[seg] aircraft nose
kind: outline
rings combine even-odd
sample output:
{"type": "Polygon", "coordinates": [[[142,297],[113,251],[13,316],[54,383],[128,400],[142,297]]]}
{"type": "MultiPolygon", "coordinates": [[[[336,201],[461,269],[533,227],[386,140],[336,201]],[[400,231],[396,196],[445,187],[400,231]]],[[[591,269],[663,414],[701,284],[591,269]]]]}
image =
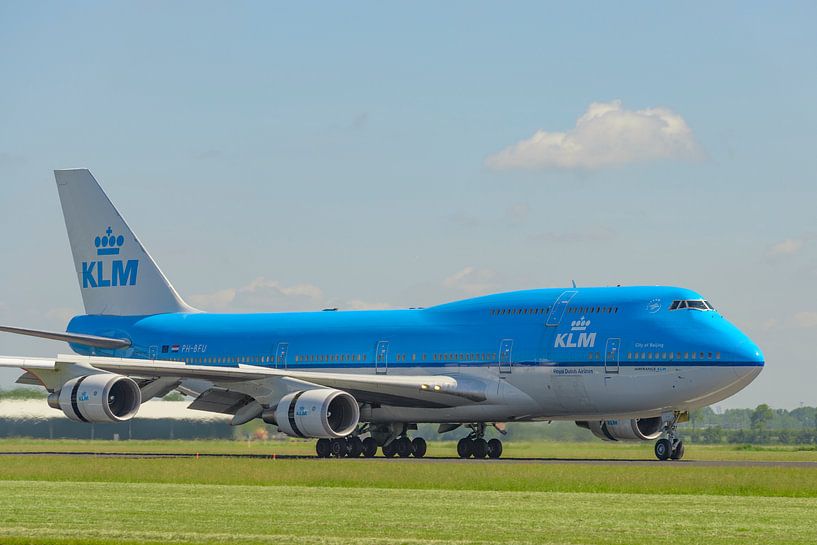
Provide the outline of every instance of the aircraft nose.
{"type": "Polygon", "coordinates": [[[736,358],[739,363],[762,367],[765,363],[764,355],[760,349],[752,340],[746,337],[738,342],[735,350],[736,358]]]}
{"type": "Polygon", "coordinates": [[[743,339],[738,342],[734,352],[736,365],[733,369],[734,373],[737,378],[741,389],[756,379],[764,368],[765,362],[764,355],[758,346],[750,339],[743,334],[743,339]]]}

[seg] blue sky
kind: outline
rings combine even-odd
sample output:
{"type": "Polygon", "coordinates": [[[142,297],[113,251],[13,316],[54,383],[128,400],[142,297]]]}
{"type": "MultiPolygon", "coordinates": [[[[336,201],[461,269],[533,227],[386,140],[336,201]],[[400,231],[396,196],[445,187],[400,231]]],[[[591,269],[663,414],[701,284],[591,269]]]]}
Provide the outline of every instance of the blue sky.
{"type": "MultiPolygon", "coordinates": [[[[0,4],[0,235],[0,323],[59,329],[81,306],[51,169],[89,166],[183,296],[204,309],[236,311],[417,306],[493,291],[566,285],[677,284],[699,290],[762,346],[769,364],[757,382],[721,406],[816,404],[817,363],[812,340],[817,332],[817,227],[815,221],[817,154],[817,5],[811,3],[578,4],[512,3],[363,3],[359,4],[10,2],[0,4]],[[678,119],[682,130],[669,133],[661,128],[678,119]]],[[[0,354],[52,355],[65,345],[0,336],[0,354]]]]}

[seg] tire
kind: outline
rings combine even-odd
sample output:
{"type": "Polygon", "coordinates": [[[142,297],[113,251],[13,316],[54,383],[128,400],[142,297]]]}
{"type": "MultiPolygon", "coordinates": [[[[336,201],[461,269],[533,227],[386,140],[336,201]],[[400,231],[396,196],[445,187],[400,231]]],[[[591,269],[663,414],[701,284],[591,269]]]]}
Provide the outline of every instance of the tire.
{"type": "Polygon", "coordinates": [[[412,444],[411,440],[407,437],[400,437],[396,442],[396,452],[399,457],[404,458],[409,457],[412,453],[412,444]]]}
{"type": "Polygon", "coordinates": [[[347,448],[347,455],[350,457],[357,458],[362,454],[363,446],[361,439],[358,437],[352,437],[347,440],[348,445],[347,448]]]}
{"type": "Polygon", "coordinates": [[[480,459],[485,458],[488,452],[487,442],[483,438],[478,438],[473,441],[473,454],[474,458],[480,459]]]}
{"type": "Polygon", "coordinates": [[[492,459],[497,459],[501,457],[503,450],[503,443],[498,439],[494,438],[489,440],[487,444],[487,449],[488,457],[492,459]]]}
{"type": "Polygon", "coordinates": [[[459,457],[464,459],[469,457],[472,455],[473,451],[472,441],[467,438],[463,438],[458,441],[457,447],[457,452],[459,457]]]}
{"type": "Polygon", "coordinates": [[[371,437],[368,437],[362,441],[362,455],[366,458],[371,458],[375,456],[377,452],[378,447],[377,443],[375,439],[371,437]]]}
{"type": "Polygon", "coordinates": [[[418,437],[412,440],[412,452],[414,457],[419,458],[423,458],[427,451],[427,443],[422,437],[418,437]]]}
{"type": "Polygon", "coordinates": [[[331,454],[331,440],[323,438],[325,439],[318,439],[316,443],[316,453],[319,458],[329,458],[331,454]]]}
{"type": "Polygon", "coordinates": [[[676,446],[676,448],[672,450],[671,459],[674,460],[679,460],[683,458],[685,450],[683,441],[679,441],[676,446]]]}
{"type": "Polygon", "coordinates": [[[671,443],[668,439],[659,439],[655,444],[654,450],[656,456],[658,460],[664,461],[670,458],[672,452],[672,448],[671,443]]]}
{"type": "Polygon", "coordinates": [[[394,457],[396,453],[396,441],[392,441],[391,443],[383,444],[382,449],[383,455],[388,458],[394,457]]]}
{"type": "Polygon", "coordinates": [[[330,446],[332,456],[337,458],[341,458],[346,456],[348,451],[348,446],[347,442],[345,438],[338,438],[336,439],[332,439],[330,446]]]}

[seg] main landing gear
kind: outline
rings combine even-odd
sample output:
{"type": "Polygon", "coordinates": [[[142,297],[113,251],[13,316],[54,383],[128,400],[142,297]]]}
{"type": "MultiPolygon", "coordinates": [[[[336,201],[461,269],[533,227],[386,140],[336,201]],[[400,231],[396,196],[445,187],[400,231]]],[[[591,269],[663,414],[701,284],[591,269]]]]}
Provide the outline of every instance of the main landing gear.
{"type": "Polygon", "coordinates": [[[663,431],[666,436],[656,441],[654,449],[655,454],[658,460],[665,461],[669,459],[676,460],[682,459],[684,455],[684,444],[677,432],[676,425],[681,413],[676,412],[665,419],[663,431]]]}
{"type": "Polygon", "coordinates": [[[420,459],[427,453],[427,443],[423,438],[417,437],[410,439],[407,434],[408,426],[385,426],[372,429],[365,425],[347,437],[332,439],[319,439],[316,443],[316,452],[318,457],[323,458],[363,457],[370,458],[376,456],[379,445],[384,456],[390,458],[396,456],[404,458],[412,456],[420,459]],[[372,435],[361,440],[360,435],[368,432],[372,435]]]}
{"type": "Polygon", "coordinates": [[[459,457],[464,459],[469,457],[480,458],[488,457],[493,459],[497,459],[501,457],[503,449],[502,443],[499,439],[493,438],[487,441],[484,439],[485,429],[485,423],[478,423],[468,425],[473,430],[467,437],[460,439],[457,445],[457,452],[459,457]]]}

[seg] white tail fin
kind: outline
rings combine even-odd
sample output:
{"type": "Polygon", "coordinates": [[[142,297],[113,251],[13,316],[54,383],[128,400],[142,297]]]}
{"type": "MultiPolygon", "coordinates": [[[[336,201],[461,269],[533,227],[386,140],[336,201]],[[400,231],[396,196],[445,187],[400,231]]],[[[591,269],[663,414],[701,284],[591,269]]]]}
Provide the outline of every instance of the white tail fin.
{"type": "Polygon", "coordinates": [[[158,267],[87,169],[55,170],[55,176],[86,313],[98,315],[144,315],[194,311],[181,298],[158,267]]]}

